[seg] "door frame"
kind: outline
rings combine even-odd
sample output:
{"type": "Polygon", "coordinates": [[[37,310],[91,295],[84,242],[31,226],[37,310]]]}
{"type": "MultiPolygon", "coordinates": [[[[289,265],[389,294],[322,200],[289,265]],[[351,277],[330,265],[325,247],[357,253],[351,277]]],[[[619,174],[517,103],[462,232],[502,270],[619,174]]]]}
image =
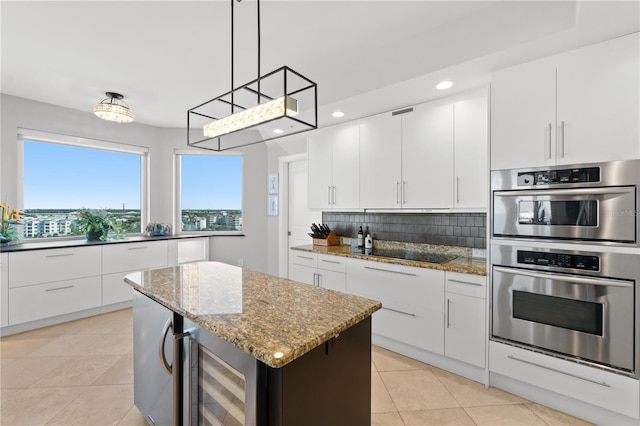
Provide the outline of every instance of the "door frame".
{"type": "Polygon", "coordinates": [[[308,156],[305,151],[304,153],[290,155],[279,157],[278,161],[279,183],[279,190],[280,198],[279,202],[280,208],[280,213],[278,217],[278,276],[288,278],[288,261],[289,257],[288,236],[289,188],[289,163],[294,162],[308,160],[308,156]]]}

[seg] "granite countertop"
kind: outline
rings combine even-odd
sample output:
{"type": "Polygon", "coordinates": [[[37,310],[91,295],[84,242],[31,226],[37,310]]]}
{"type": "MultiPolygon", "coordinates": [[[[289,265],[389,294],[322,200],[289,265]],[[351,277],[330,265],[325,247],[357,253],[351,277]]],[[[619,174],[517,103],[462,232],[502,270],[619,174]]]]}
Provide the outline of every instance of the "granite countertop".
{"type": "Polygon", "coordinates": [[[315,245],[305,245],[293,247],[290,249],[316,253],[347,257],[408,266],[426,268],[477,275],[487,276],[487,268],[486,259],[482,258],[475,258],[468,256],[461,255],[450,261],[440,264],[411,260],[407,260],[377,256],[369,255],[353,250],[350,245],[323,246],[315,245]]]}
{"type": "Polygon", "coordinates": [[[252,271],[219,262],[200,262],[133,273],[126,276],[124,280],[135,289],[180,315],[187,318],[271,367],[280,368],[308,352],[366,318],[382,307],[380,302],[252,271]]]}
{"type": "Polygon", "coordinates": [[[88,241],[84,237],[69,239],[52,240],[43,239],[32,241],[17,243],[0,244],[0,252],[13,252],[62,248],[77,247],[84,247],[100,245],[118,244],[164,240],[204,237],[206,235],[180,234],[177,235],[157,236],[136,235],[127,237],[123,239],[117,239],[105,241],[88,241]]]}

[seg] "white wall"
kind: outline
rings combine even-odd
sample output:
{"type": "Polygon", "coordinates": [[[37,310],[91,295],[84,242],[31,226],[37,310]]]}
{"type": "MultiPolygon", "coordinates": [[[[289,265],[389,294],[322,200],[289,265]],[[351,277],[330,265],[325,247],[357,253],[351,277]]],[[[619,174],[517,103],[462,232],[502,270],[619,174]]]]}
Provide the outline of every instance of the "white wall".
{"type": "MultiPolygon", "coordinates": [[[[15,205],[18,199],[19,183],[17,178],[18,152],[17,136],[18,128],[22,128],[63,135],[88,138],[149,148],[150,202],[150,221],[173,223],[173,149],[187,149],[185,129],[155,127],[137,123],[119,124],[105,121],[95,117],[90,111],[91,105],[87,105],[87,112],[66,108],[3,94],[0,100],[0,199],[15,205]]],[[[243,258],[245,267],[263,272],[267,272],[267,217],[266,213],[267,197],[267,147],[263,144],[258,144],[244,149],[243,236],[223,237],[211,237],[210,242],[211,259],[237,264],[238,259],[243,258]]]]}

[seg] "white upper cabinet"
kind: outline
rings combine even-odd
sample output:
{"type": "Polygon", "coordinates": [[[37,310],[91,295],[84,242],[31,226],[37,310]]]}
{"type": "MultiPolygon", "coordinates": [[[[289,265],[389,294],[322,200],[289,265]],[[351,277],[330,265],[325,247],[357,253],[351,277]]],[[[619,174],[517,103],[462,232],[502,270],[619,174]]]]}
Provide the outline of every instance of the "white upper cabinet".
{"type": "Polygon", "coordinates": [[[399,197],[404,208],[451,208],[453,200],[453,176],[454,152],[453,143],[454,131],[453,122],[454,116],[452,103],[432,102],[416,106],[413,112],[402,114],[402,180],[400,184],[401,193],[399,197]]]}
{"type": "Polygon", "coordinates": [[[640,95],[640,34],[634,34],[571,52],[558,57],[557,80],[557,93],[558,99],[557,110],[558,140],[558,164],[565,164],[640,158],[640,109],[639,105],[640,95]]]}
{"type": "Polygon", "coordinates": [[[360,122],[360,204],[362,208],[397,208],[402,206],[400,198],[401,192],[400,186],[402,177],[401,162],[401,117],[386,113],[367,118],[360,122]]]}
{"type": "Polygon", "coordinates": [[[500,71],[493,75],[491,89],[491,169],[501,169],[640,158],[639,105],[639,64],[640,34],[634,34],[500,71]]]}
{"type": "Polygon", "coordinates": [[[357,124],[349,124],[322,129],[315,132],[308,138],[309,184],[308,199],[309,207],[326,209],[335,208],[359,208],[359,128],[357,124]]]}
{"type": "Polygon", "coordinates": [[[486,209],[488,196],[488,97],[487,89],[482,89],[469,94],[462,100],[455,102],[454,107],[454,196],[453,207],[457,209],[486,209]]]}

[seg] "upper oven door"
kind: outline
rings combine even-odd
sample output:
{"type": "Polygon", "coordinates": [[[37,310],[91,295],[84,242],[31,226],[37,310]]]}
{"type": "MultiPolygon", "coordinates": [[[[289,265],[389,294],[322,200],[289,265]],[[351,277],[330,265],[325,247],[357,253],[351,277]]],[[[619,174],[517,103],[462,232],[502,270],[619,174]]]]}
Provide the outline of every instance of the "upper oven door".
{"type": "Polygon", "coordinates": [[[631,244],[637,245],[636,186],[609,187],[493,191],[493,237],[563,239],[631,244]]]}

